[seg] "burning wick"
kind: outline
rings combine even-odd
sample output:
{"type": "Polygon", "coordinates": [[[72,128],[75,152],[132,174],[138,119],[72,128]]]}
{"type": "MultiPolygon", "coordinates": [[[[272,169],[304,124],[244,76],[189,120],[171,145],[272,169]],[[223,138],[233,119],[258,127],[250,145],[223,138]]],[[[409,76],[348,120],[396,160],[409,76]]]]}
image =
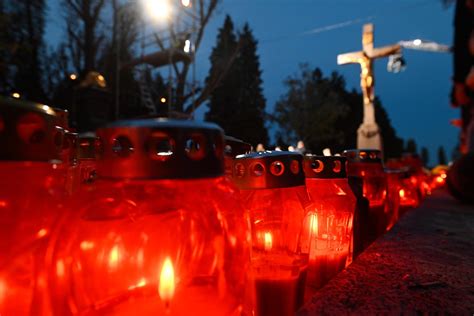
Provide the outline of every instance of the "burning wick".
{"type": "Polygon", "coordinates": [[[400,189],[399,191],[399,195],[402,199],[403,198],[405,197],[405,193],[404,189],[400,189]]]}
{"type": "Polygon", "coordinates": [[[311,233],[315,236],[319,235],[318,234],[318,221],[317,214],[312,214],[311,217],[310,221],[310,225],[311,233]]]}
{"type": "Polygon", "coordinates": [[[265,232],[264,235],[264,247],[265,251],[270,251],[272,248],[272,236],[271,232],[265,232]]]}
{"type": "Polygon", "coordinates": [[[158,288],[159,295],[161,299],[165,302],[166,308],[169,308],[170,302],[174,295],[175,287],[175,280],[174,269],[170,258],[166,256],[163,266],[161,270],[158,288]]]}

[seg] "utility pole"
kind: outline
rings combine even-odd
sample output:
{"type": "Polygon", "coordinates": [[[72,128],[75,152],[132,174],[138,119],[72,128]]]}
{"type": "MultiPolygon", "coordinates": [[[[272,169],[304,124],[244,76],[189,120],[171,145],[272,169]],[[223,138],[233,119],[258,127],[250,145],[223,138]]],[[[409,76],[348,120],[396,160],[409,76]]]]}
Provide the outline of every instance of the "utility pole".
{"type": "Polygon", "coordinates": [[[373,24],[364,24],[363,29],[362,43],[363,49],[359,51],[337,55],[337,61],[338,65],[349,64],[353,63],[360,64],[361,70],[361,86],[363,94],[363,121],[357,132],[357,148],[377,149],[382,150],[382,141],[379,128],[375,120],[374,102],[374,86],[373,61],[374,59],[386,57],[395,54],[400,54],[401,48],[400,44],[395,44],[378,48],[373,47],[374,38],[373,31],[373,24]]]}

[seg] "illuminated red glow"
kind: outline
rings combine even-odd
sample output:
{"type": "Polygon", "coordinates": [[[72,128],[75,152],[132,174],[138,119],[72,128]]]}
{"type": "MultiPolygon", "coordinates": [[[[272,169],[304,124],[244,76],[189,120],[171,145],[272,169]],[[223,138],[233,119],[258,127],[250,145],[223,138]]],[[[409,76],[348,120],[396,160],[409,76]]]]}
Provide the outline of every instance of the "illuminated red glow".
{"type": "Polygon", "coordinates": [[[303,303],[306,274],[309,254],[308,236],[308,230],[302,226],[307,213],[313,208],[306,190],[304,186],[293,187],[268,189],[241,190],[240,194],[243,205],[249,210],[252,224],[252,277],[255,294],[255,310],[252,312],[259,316],[282,315],[292,315],[303,303]]]}
{"type": "Polygon", "coordinates": [[[48,237],[59,215],[59,211],[57,207],[63,203],[64,193],[64,169],[62,164],[56,165],[44,162],[15,162],[3,161],[0,165],[0,172],[2,179],[0,183],[0,309],[0,315],[36,315],[43,307],[42,302],[34,301],[34,297],[46,297],[47,288],[44,275],[38,275],[36,263],[43,263],[46,255],[48,237]]]}
{"type": "Polygon", "coordinates": [[[53,247],[54,275],[50,282],[52,307],[55,314],[87,313],[93,308],[98,314],[109,313],[116,315],[230,315],[241,309],[244,298],[249,249],[247,245],[248,219],[236,200],[234,188],[223,177],[211,179],[183,180],[113,181],[99,180],[83,187],[78,195],[74,197],[64,217],[65,225],[53,233],[57,242],[53,247]]]}
{"type": "Polygon", "coordinates": [[[326,179],[306,178],[306,186],[315,207],[314,212],[309,213],[305,221],[309,235],[309,263],[307,277],[307,284],[316,289],[322,287],[332,278],[345,268],[346,264],[352,261],[352,250],[350,246],[352,239],[353,220],[356,200],[345,178],[339,179],[326,179]]]}

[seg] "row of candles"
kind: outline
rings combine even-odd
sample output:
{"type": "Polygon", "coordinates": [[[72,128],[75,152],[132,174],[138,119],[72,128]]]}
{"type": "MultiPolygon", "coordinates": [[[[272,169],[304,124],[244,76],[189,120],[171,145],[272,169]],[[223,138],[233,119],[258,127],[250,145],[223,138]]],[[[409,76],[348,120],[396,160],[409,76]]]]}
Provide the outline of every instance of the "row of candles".
{"type": "Polygon", "coordinates": [[[0,255],[0,315],[133,315],[292,315],[304,303],[305,295],[320,288],[347,266],[360,252],[397,221],[400,208],[414,207],[431,187],[416,161],[392,162],[391,169],[384,169],[380,152],[375,150],[348,150],[341,156],[305,156],[292,152],[249,152],[244,143],[223,136],[222,130],[214,124],[154,119],[116,122],[97,131],[95,136],[80,137],[69,129],[65,112],[43,105],[1,98],[0,113],[0,255]]]}

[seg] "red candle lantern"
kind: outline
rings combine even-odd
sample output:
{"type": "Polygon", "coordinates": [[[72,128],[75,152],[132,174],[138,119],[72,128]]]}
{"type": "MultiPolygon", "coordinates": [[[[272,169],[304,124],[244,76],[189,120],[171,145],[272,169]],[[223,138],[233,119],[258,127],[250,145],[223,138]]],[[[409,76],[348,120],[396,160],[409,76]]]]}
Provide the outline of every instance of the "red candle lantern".
{"type": "Polygon", "coordinates": [[[0,98],[0,276],[0,315],[33,315],[48,314],[47,306],[43,304],[46,291],[46,277],[44,273],[44,259],[53,224],[57,218],[57,212],[62,202],[64,183],[63,169],[59,160],[59,153],[63,137],[63,130],[55,127],[55,112],[48,106],[24,101],[0,98]]]}
{"type": "Polygon", "coordinates": [[[99,176],[97,180],[82,188],[60,228],[55,234],[55,242],[49,263],[51,302],[55,314],[138,315],[237,315],[242,307],[246,286],[246,273],[249,262],[249,220],[236,198],[236,192],[224,176],[222,130],[213,124],[160,120],[120,121],[96,131],[101,143],[98,149],[97,171],[99,176]]]}
{"type": "Polygon", "coordinates": [[[352,262],[352,250],[351,245],[353,233],[353,220],[356,203],[356,199],[349,186],[346,173],[346,158],[334,156],[325,156],[305,155],[304,160],[304,169],[306,177],[306,186],[314,205],[314,211],[310,215],[308,222],[311,238],[307,284],[317,289],[323,286],[332,278],[345,268],[346,264],[352,262]]]}
{"type": "Polygon", "coordinates": [[[369,200],[369,214],[367,222],[361,224],[361,229],[367,232],[366,236],[367,240],[363,244],[368,245],[385,232],[388,224],[388,219],[390,216],[386,201],[387,195],[387,181],[382,162],[381,153],[379,150],[365,149],[360,149],[356,150],[347,150],[343,152],[347,159],[347,172],[349,176],[361,177],[363,180],[363,195],[369,200]]]}
{"type": "Polygon", "coordinates": [[[306,273],[308,261],[309,244],[308,236],[305,236],[304,221],[312,206],[305,187],[304,174],[302,167],[302,156],[296,153],[286,152],[260,152],[237,156],[234,161],[233,180],[240,190],[242,203],[250,212],[252,231],[252,279],[254,283],[255,295],[255,314],[261,316],[291,315],[303,304],[306,273]]]}

